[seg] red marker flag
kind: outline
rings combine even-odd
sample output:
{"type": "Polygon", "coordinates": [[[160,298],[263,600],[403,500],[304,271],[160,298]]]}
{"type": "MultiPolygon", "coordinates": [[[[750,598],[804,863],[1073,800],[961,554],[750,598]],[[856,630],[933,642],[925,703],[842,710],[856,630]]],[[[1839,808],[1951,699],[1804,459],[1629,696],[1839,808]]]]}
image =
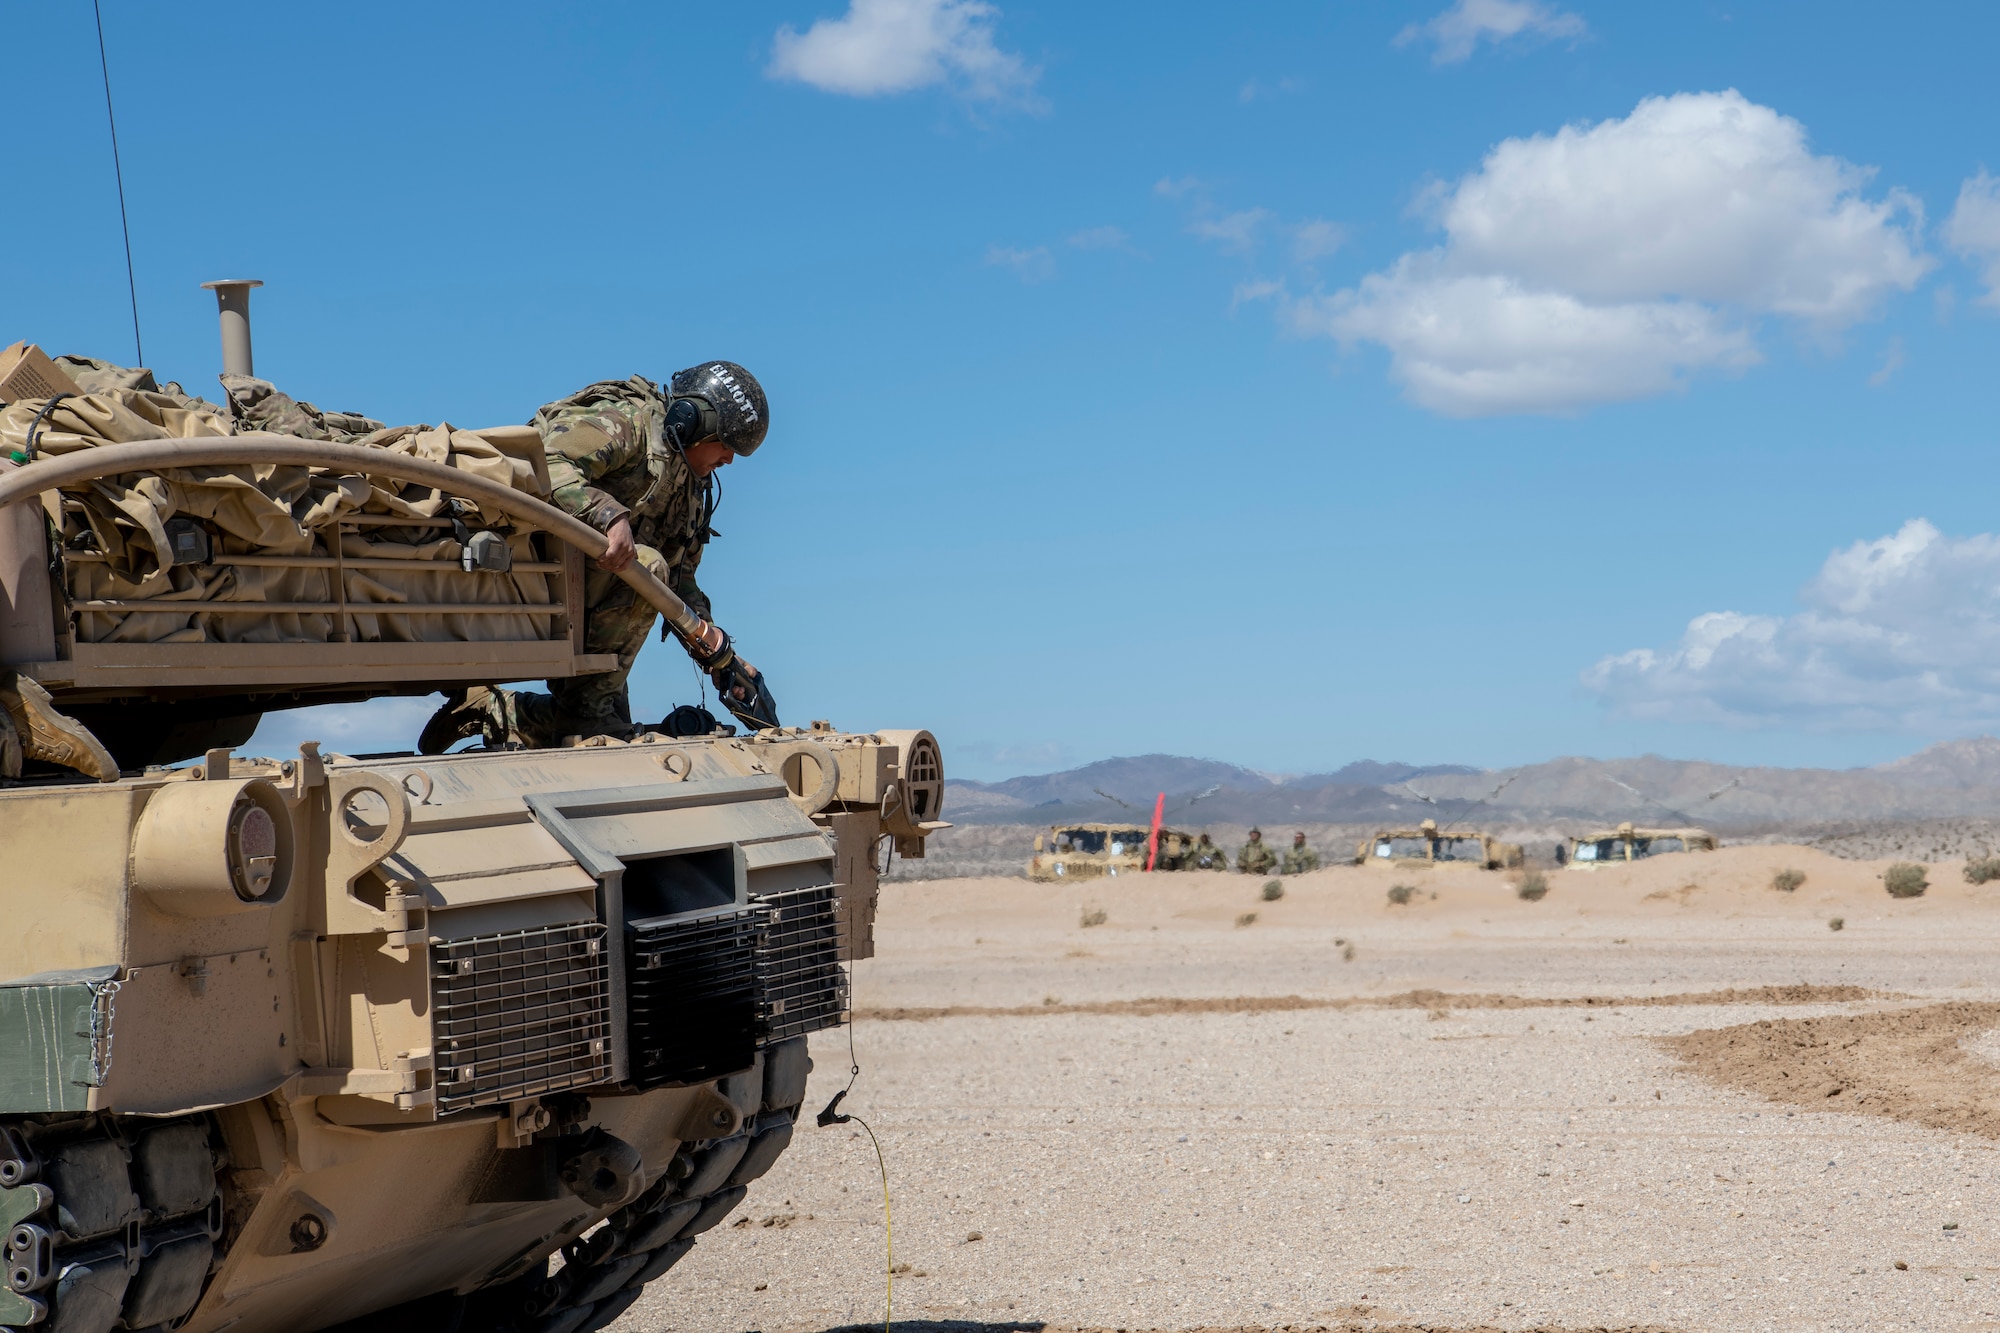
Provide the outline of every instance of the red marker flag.
{"type": "Polygon", "coordinates": [[[1146,869],[1147,873],[1153,871],[1158,849],[1163,813],[1165,795],[1163,792],[1158,794],[1150,828],[1146,869]]]}

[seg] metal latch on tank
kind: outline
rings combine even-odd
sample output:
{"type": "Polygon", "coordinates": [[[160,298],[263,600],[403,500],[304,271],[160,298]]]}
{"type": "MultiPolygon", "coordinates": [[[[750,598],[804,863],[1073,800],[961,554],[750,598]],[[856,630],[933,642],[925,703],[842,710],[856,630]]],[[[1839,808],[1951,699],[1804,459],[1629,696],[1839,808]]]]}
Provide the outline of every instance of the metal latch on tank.
{"type": "Polygon", "coordinates": [[[385,942],[389,947],[406,948],[422,941],[428,932],[427,919],[428,905],[421,893],[408,891],[408,886],[401,886],[385,895],[384,907],[390,918],[390,927],[385,942]]]}
{"type": "Polygon", "coordinates": [[[409,1110],[434,1102],[434,1060],[432,1050],[428,1047],[402,1052],[392,1061],[390,1069],[330,1068],[310,1068],[297,1075],[297,1096],[301,1099],[325,1096],[356,1095],[392,1102],[399,1110],[409,1110]]]}

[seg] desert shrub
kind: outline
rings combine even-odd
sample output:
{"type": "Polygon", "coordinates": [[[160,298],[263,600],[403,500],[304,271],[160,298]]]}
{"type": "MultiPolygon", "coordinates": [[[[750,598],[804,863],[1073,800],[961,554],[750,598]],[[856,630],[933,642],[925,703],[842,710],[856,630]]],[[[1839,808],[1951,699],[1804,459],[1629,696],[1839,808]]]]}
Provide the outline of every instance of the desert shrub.
{"type": "Polygon", "coordinates": [[[1083,910],[1080,921],[1081,927],[1088,928],[1102,925],[1108,921],[1108,913],[1100,907],[1091,907],[1083,910]]]}
{"type": "Polygon", "coordinates": [[[1840,917],[1834,917],[1829,919],[1828,924],[1830,930],[1835,931],[1840,931],[1844,929],[1844,918],[1840,917]]]}
{"type": "Polygon", "coordinates": [[[1775,890],[1789,893],[1797,890],[1806,880],[1805,872],[1792,868],[1778,870],[1773,876],[1770,886],[1775,890]]]}
{"type": "Polygon", "coordinates": [[[1888,894],[1898,898],[1910,898],[1921,896],[1928,887],[1925,867],[1919,863],[1901,862],[1890,865],[1883,874],[1883,881],[1888,894]]]}
{"type": "Polygon", "coordinates": [[[1415,891],[1414,886],[1403,884],[1398,884],[1390,887],[1387,892],[1388,901],[1395,905],[1407,905],[1411,900],[1415,891]]]}
{"type": "Polygon", "coordinates": [[[1970,857],[1965,864],[1963,871],[1964,880],[1971,884],[1980,884],[2000,878],[2000,857],[1970,857]]]}
{"type": "Polygon", "coordinates": [[[1236,927],[1243,928],[1253,925],[1258,920],[1258,914],[1254,912],[1246,912],[1237,917],[1235,923],[1236,927]]]}
{"type": "Polygon", "coordinates": [[[1285,890],[1281,880],[1273,879],[1266,882],[1262,888],[1261,895],[1263,900],[1268,902],[1280,900],[1284,895],[1285,890]]]}
{"type": "Polygon", "coordinates": [[[1341,956],[1344,962],[1352,962],[1356,955],[1356,951],[1355,946],[1351,943],[1346,943],[1343,948],[1341,956]]]}
{"type": "Polygon", "coordinates": [[[1525,872],[1517,883],[1516,887],[1517,897],[1532,902],[1540,901],[1548,892],[1549,887],[1546,875],[1538,869],[1532,869],[1525,872]]]}

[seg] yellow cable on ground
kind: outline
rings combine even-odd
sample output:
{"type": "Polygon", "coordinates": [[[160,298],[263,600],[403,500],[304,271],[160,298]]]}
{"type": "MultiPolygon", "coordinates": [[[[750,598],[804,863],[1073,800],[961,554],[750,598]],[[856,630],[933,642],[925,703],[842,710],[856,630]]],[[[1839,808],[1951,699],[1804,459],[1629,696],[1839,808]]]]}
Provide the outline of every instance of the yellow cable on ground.
{"type": "Polygon", "coordinates": [[[849,1118],[858,1123],[866,1130],[877,1155],[884,1196],[885,1228],[885,1308],[884,1333],[890,1333],[893,1304],[893,1236],[889,1189],[886,1171],[886,1163],[879,1142],[872,1129],[864,1119],[850,1113],[849,1118]]]}

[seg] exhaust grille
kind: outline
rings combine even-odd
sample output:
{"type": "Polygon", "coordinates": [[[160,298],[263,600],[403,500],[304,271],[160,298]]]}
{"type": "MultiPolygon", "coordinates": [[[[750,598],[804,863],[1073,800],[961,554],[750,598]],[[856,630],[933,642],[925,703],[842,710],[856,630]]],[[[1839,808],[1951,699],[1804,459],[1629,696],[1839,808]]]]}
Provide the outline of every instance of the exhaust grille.
{"type": "Polygon", "coordinates": [[[754,900],[766,912],[767,922],[757,955],[759,1036],[762,1043],[772,1042],[838,1025],[844,1019],[847,1003],[847,977],[842,964],[842,922],[835,888],[831,884],[760,896],[754,900]]]}
{"type": "Polygon", "coordinates": [[[607,1080],[611,1074],[608,965],[605,926],[592,921],[430,943],[436,1101],[440,1114],[607,1080]]]}
{"type": "Polygon", "coordinates": [[[627,982],[631,1080],[639,1087],[702,1081],[742,1070],[754,1063],[759,1027],[758,951],[766,914],[757,907],[733,907],[712,912],[628,925],[627,982]]]}

